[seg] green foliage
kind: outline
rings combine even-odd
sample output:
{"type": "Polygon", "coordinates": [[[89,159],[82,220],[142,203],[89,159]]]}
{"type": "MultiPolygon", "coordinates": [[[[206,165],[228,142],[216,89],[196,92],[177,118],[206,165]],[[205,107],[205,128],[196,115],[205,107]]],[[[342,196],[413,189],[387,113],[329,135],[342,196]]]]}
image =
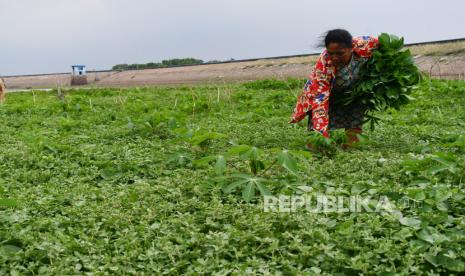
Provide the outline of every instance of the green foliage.
{"type": "Polygon", "coordinates": [[[463,134],[458,136],[454,139],[455,140],[449,143],[446,143],[445,146],[449,148],[455,149],[460,152],[464,152],[465,150],[465,134],[463,134]]]}
{"type": "Polygon", "coordinates": [[[425,172],[432,175],[443,172],[455,174],[457,172],[457,168],[458,162],[457,158],[453,153],[449,153],[445,154],[440,152],[437,153],[429,156],[427,156],[420,160],[416,160],[406,161],[403,164],[406,171],[414,173],[419,172],[425,172]]]}
{"type": "Polygon", "coordinates": [[[416,89],[421,79],[421,75],[414,61],[409,49],[403,49],[405,39],[384,33],[378,37],[379,41],[379,48],[373,52],[372,57],[365,63],[360,72],[360,79],[340,100],[339,104],[345,104],[360,103],[365,109],[365,113],[366,121],[370,122],[371,129],[374,129],[380,119],[374,116],[374,112],[380,111],[384,111],[390,108],[398,109],[402,106],[410,102],[412,98],[410,95],[414,89],[416,89]]]}
{"type": "Polygon", "coordinates": [[[307,138],[306,143],[310,144],[313,149],[317,150],[322,153],[327,154],[332,154],[336,150],[335,143],[336,143],[334,139],[332,138],[327,138],[318,133],[319,132],[312,131],[308,137],[307,138]]]}
{"type": "Polygon", "coordinates": [[[164,60],[160,63],[150,62],[151,63],[141,64],[119,64],[112,67],[112,70],[124,71],[125,70],[133,70],[150,69],[161,68],[179,66],[185,65],[189,65],[204,64],[203,60],[192,58],[186,58],[178,59],[180,58],[176,58],[174,59],[164,60]]]}
{"type": "Polygon", "coordinates": [[[9,199],[1,199],[0,197],[0,206],[2,206],[13,207],[17,205],[17,202],[15,200],[9,199]]]}
{"type": "Polygon", "coordinates": [[[178,152],[168,156],[167,163],[167,165],[170,167],[184,167],[190,164],[192,160],[192,156],[188,153],[184,153],[178,152]]]}
{"type": "Polygon", "coordinates": [[[211,141],[226,138],[227,136],[223,134],[214,132],[206,132],[198,131],[191,137],[189,141],[192,145],[199,146],[203,148],[207,146],[211,141]]]}
{"type": "Polygon", "coordinates": [[[463,244],[457,243],[457,238],[461,239],[465,236],[460,226],[451,220],[447,222],[447,216],[462,216],[465,209],[463,204],[464,194],[458,190],[462,189],[462,179],[465,174],[465,168],[463,161],[458,161],[459,157],[452,153],[443,153],[439,152],[431,155],[424,156],[420,159],[414,160],[407,160],[402,163],[404,172],[412,178],[410,186],[403,191],[408,198],[417,202],[422,202],[422,207],[418,210],[413,210],[417,218],[402,218],[399,220],[402,225],[413,227],[416,231],[416,241],[411,241],[421,245],[425,260],[437,269],[443,268],[447,271],[456,272],[461,272],[465,271],[465,262],[457,256],[454,252],[464,250],[463,244]],[[448,228],[443,227],[449,224],[448,228]]]}
{"type": "Polygon", "coordinates": [[[284,150],[280,152],[279,152],[277,156],[277,160],[279,164],[285,168],[285,169],[294,174],[298,174],[297,163],[297,162],[288,150],[284,150]]]}
{"type": "Polygon", "coordinates": [[[3,189],[2,184],[3,181],[0,180],[0,207],[13,207],[17,205],[17,201],[16,201],[12,199],[7,199],[3,198],[5,195],[5,191],[3,189]]]}
{"type": "Polygon", "coordinates": [[[230,193],[234,191],[237,187],[242,187],[242,197],[245,202],[250,202],[255,196],[256,189],[263,195],[271,195],[271,194],[266,185],[267,181],[265,179],[258,177],[245,174],[234,174],[229,177],[234,179],[234,181],[228,185],[223,188],[224,193],[230,193]]]}
{"type": "MultiPolygon", "coordinates": [[[[289,173],[296,177],[300,178],[298,162],[298,158],[304,162],[312,157],[310,153],[300,150],[286,150],[272,149],[266,157],[264,151],[253,146],[245,145],[235,145],[229,149],[226,153],[217,155],[207,156],[193,162],[198,166],[207,166],[211,163],[216,160],[213,166],[215,176],[212,180],[218,183],[223,183],[223,193],[233,193],[238,187],[242,187],[242,199],[246,202],[251,201],[255,196],[257,190],[261,196],[272,195],[267,185],[272,184],[274,180],[279,178],[278,175],[285,175],[289,173]],[[280,165],[285,171],[281,171],[274,165],[280,165]],[[244,170],[237,172],[237,168],[248,168],[248,170],[244,170]],[[265,159],[269,159],[273,160],[268,165],[265,159]],[[239,157],[238,161],[235,157],[239,157]],[[228,160],[230,166],[228,167],[228,160]]],[[[292,185],[286,179],[281,177],[281,181],[288,186],[292,185]]]]}
{"type": "Polygon", "coordinates": [[[331,148],[331,154],[310,153],[304,150],[309,133],[298,125],[288,123],[288,116],[296,97],[286,88],[261,91],[238,84],[209,86],[74,90],[66,92],[66,102],[57,99],[56,92],[11,93],[6,103],[0,106],[2,129],[0,133],[0,199],[14,199],[18,204],[14,207],[0,206],[0,275],[121,275],[209,275],[213,274],[358,275],[463,274],[465,255],[465,210],[464,163],[462,140],[465,118],[465,82],[429,80],[412,93],[416,100],[400,110],[391,109],[373,114],[381,119],[376,132],[367,133],[366,141],[352,151],[342,151],[337,145],[343,142],[343,132],[332,135],[331,141],[321,140],[322,144],[331,148]],[[346,197],[354,194],[375,198],[385,195],[399,210],[393,213],[311,213],[304,209],[293,212],[264,212],[264,194],[273,196],[323,194],[346,197]]]}
{"type": "Polygon", "coordinates": [[[300,79],[289,78],[285,80],[271,79],[258,80],[246,82],[242,84],[242,86],[248,89],[259,90],[271,90],[269,89],[277,90],[288,90],[301,89],[303,81],[304,80],[300,79]]]}

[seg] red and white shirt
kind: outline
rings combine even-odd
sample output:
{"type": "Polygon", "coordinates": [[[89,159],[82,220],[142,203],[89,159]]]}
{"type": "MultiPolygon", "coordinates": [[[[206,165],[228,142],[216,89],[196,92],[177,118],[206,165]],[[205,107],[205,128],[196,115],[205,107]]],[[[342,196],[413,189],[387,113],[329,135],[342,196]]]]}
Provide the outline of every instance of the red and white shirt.
{"type": "MultiPolygon", "coordinates": [[[[336,74],[336,68],[332,63],[329,55],[325,49],[317,60],[317,61],[304,87],[303,91],[299,96],[290,123],[295,123],[303,120],[306,116],[308,111],[311,111],[312,119],[313,129],[319,132],[325,137],[329,137],[328,130],[329,118],[328,114],[329,104],[329,98],[332,86],[332,82],[336,74]]],[[[353,52],[361,57],[371,57],[373,50],[378,48],[378,39],[370,36],[354,37],[353,40],[352,46],[353,52]]]]}

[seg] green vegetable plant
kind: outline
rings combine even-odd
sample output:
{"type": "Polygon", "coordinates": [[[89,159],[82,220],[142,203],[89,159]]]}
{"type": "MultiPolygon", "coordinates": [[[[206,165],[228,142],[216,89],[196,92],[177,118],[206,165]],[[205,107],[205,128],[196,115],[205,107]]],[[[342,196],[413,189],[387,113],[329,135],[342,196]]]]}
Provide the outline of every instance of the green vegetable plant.
{"type": "Polygon", "coordinates": [[[237,145],[230,148],[226,153],[214,156],[207,156],[196,161],[195,164],[199,166],[204,166],[214,161],[213,167],[215,174],[214,181],[219,182],[223,184],[223,192],[227,194],[231,193],[240,188],[242,192],[242,199],[246,202],[250,202],[258,191],[262,196],[271,195],[269,185],[273,185],[275,179],[283,173],[278,167],[284,169],[284,174],[290,174],[298,178],[300,178],[298,160],[302,160],[304,162],[312,156],[309,152],[297,150],[276,149],[272,149],[270,156],[265,156],[264,151],[254,146],[244,145],[237,145]],[[228,159],[231,168],[228,171],[228,159]],[[270,161],[266,163],[265,159],[271,159],[270,161]],[[235,173],[233,168],[240,171],[235,173]]]}
{"type": "Polygon", "coordinates": [[[404,49],[404,39],[390,34],[383,33],[378,37],[379,43],[379,48],[374,51],[372,56],[363,66],[360,72],[359,81],[347,92],[341,101],[344,104],[349,104],[358,103],[364,106],[366,122],[369,122],[372,130],[381,118],[375,116],[374,113],[380,111],[384,111],[389,108],[399,109],[402,106],[408,103],[413,99],[410,95],[414,89],[416,89],[422,78],[409,49],[404,49]]]}

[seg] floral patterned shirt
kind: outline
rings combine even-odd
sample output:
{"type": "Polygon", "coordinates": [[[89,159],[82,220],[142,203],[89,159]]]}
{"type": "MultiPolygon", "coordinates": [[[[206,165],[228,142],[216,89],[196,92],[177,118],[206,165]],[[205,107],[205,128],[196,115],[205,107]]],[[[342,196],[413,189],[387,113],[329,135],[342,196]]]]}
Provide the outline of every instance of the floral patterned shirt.
{"type": "MultiPolygon", "coordinates": [[[[290,124],[291,123],[295,123],[304,119],[309,111],[311,111],[313,128],[324,136],[329,138],[328,130],[329,118],[328,114],[329,104],[329,97],[335,81],[339,81],[336,78],[337,75],[336,68],[332,63],[329,55],[325,49],[319,57],[306,83],[301,94],[298,98],[290,124]]],[[[354,37],[352,45],[354,54],[362,58],[370,58],[373,50],[378,48],[378,39],[370,36],[354,37]]],[[[344,68],[339,69],[344,71],[344,68]]]]}

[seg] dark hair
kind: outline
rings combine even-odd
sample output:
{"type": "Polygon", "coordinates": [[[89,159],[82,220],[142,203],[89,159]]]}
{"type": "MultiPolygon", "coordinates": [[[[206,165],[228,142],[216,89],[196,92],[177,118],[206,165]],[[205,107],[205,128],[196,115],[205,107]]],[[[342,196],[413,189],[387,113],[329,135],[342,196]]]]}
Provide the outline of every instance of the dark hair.
{"type": "Polygon", "coordinates": [[[343,29],[335,29],[328,31],[324,37],[324,46],[327,47],[331,43],[338,43],[342,45],[347,48],[352,48],[352,36],[347,30],[343,29]]]}

